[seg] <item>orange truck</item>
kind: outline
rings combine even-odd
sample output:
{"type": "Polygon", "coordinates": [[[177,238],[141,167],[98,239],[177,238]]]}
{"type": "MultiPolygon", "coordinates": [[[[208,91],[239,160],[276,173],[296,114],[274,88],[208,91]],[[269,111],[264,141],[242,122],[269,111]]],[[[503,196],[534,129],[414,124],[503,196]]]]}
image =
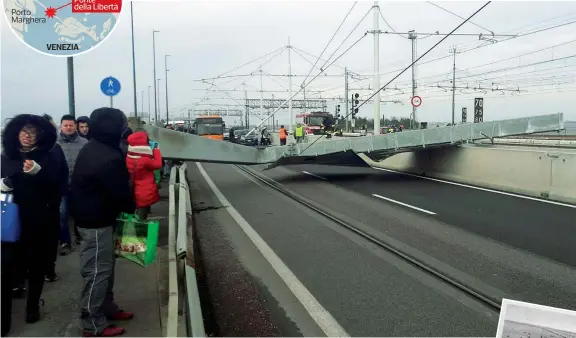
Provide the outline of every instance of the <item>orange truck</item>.
{"type": "Polygon", "coordinates": [[[213,115],[215,116],[203,116],[197,117],[193,125],[194,134],[211,139],[223,141],[224,137],[224,130],[225,124],[221,116],[213,115]]]}

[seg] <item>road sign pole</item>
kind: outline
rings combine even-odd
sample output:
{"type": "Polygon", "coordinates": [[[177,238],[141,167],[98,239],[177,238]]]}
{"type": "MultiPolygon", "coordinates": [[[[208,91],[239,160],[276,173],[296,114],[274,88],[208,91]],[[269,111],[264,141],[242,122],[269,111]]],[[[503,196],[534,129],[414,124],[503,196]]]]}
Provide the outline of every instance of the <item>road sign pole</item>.
{"type": "Polygon", "coordinates": [[[100,88],[103,94],[109,97],[110,97],[110,107],[113,108],[113,97],[118,94],[121,90],[121,85],[119,81],[115,78],[110,76],[102,80],[100,84],[100,88]]]}
{"type": "Polygon", "coordinates": [[[74,80],[74,72],[73,57],[67,57],[67,67],[68,83],[68,87],[69,109],[69,114],[73,116],[75,116],[75,101],[74,80]]]}

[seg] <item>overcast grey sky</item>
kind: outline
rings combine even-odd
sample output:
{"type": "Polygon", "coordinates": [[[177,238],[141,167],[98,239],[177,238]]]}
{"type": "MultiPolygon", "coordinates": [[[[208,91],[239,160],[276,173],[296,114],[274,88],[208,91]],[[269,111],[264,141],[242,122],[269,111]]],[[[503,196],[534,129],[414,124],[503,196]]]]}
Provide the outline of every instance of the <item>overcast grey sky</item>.
{"type": "MultiPolygon", "coordinates": [[[[189,109],[210,108],[194,104],[206,94],[207,85],[193,80],[214,77],[287,45],[289,36],[293,48],[291,56],[294,94],[311,68],[316,59],[306,54],[319,55],[352,6],[354,2],[276,1],[229,2],[213,1],[139,1],[134,3],[134,19],[137,77],[138,107],[144,90],[144,111],[148,111],[148,86],[153,85],[152,58],[152,30],[156,28],[157,77],[161,79],[161,116],[165,117],[164,55],[169,53],[169,104],[175,115],[182,115],[189,109]],[[304,60],[296,51],[309,59],[304,60]]],[[[449,48],[453,45],[464,51],[482,45],[486,46],[457,55],[457,86],[491,88],[521,89],[522,93],[457,91],[456,120],[460,120],[461,107],[472,109],[474,97],[485,97],[484,119],[489,120],[561,112],[565,113],[565,119],[576,120],[576,57],[550,62],[554,59],[573,56],[576,51],[576,23],[513,39],[497,36],[498,44],[479,40],[478,36],[450,37],[424,58],[422,62],[449,55],[449,48]],[[541,49],[544,51],[517,58],[512,57],[541,49]],[[481,67],[475,67],[504,59],[510,60],[481,67]]],[[[49,113],[57,118],[68,111],[66,60],[41,55],[27,47],[9,30],[6,20],[2,20],[1,45],[2,118],[23,112],[49,113]]],[[[125,3],[119,22],[109,38],[93,51],[75,58],[76,115],[89,115],[95,108],[109,104],[109,99],[101,94],[99,84],[105,76],[114,76],[122,82],[122,92],[115,98],[115,106],[129,113],[133,111],[131,42],[129,4],[125,3]]],[[[521,34],[576,21],[576,2],[508,2],[494,1],[471,20],[481,27],[466,23],[458,33],[489,34],[487,29],[496,33],[521,34]]],[[[364,81],[350,80],[352,89],[372,87],[373,35],[369,34],[325,72],[331,75],[320,77],[307,88],[307,97],[330,98],[327,109],[331,112],[344,92],[343,66],[366,77],[364,81]]],[[[461,19],[426,2],[381,2],[380,30],[386,31],[449,32],[460,23],[461,19]]],[[[449,121],[451,117],[451,92],[433,86],[451,86],[452,57],[418,66],[418,92],[424,101],[417,114],[420,121],[449,121]]],[[[411,62],[411,41],[398,35],[380,34],[380,69],[382,86],[411,62]]],[[[410,71],[406,71],[382,96],[382,100],[401,100],[403,104],[382,104],[381,113],[386,116],[410,116],[410,71]]],[[[237,89],[228,93],[239,101],[243,101],[242,82],[246,83],[249,98],[259,99],[260,76],[215,79],[216,87],[224,90],[237,89]]],[[[357,4],[324,54],[324,60],[336,49],[372,6],[373,2],[362,1],[357,4]]],[[[262,77],[265,91],[265,97],[287,98],[288,76],[266,76],[262,77]]],[[[465,18],[482,6],[483,2],[439,2],[434,3],[465,18]]],[[[261,68],[266,74],[288,75],[288,52],[284,52],[261,68]]],[[[373,26],[373,16],[370,12],[333,58],[337,57],[373,26]]],[[[208,104],[236,104],[223,92],[209,92],[208,104]]],[[[434,36],[418,40],[418,53],[422,54],[442,38],[434,36]]],[[[269,57],[236,70],[226,75],[249,74],[258,70],[258,66],[269,57]]],[[[360,115],[372,116],[372,104],[366,104],[360,115]]],[[[287,122],[287,110],[277,115],[282,123],[287,122]]],[[[316,69],[309,79],[318,73],[316,69]]],[[[360,94],[371,94],[366,90],[360,94]]]]}

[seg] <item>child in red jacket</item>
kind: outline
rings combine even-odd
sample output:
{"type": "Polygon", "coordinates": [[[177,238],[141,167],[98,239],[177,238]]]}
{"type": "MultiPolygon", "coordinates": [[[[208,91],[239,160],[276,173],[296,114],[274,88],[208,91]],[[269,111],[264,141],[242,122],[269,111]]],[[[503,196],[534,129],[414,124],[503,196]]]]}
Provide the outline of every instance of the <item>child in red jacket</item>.
{"type": "Polygon", "coordinates": [[[137,208],[137,215],[142,219],[146,219],[150,210],[151,205],[155,203],[160,199],[157,186],[155,180],[154,171],[162,167],[163,160],[159,149],[150,147],[147,133],[144,131],[136,131],[127,138],[128,148],[126,162],[127,168],[130,174],[134,196],[137,208]]]}

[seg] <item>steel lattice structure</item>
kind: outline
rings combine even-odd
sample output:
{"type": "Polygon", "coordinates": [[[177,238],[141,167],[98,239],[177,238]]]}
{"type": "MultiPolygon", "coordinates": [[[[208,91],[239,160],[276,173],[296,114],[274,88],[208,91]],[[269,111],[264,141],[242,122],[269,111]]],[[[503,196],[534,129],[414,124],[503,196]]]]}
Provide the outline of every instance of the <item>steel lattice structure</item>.
{"type": "Polygon", "coordinates": [[[199,110],[194,110],[194,115],[197,116],[207,116],[211,115],[230,116],[243,116],[243,111],[236,109],[227,109],[229,110],[223,109],[201,109],[199,110]]]}
{"type": "MultiPolygon", "coordinates": [[[[322,99],[323,100],[311,99],[307,99],[305,100],[292,100],[292,108],[299,109],[322,109],[325,111],[327,108],[327,101],[322,99]]],[[[274,109],[278,108],[281,104],[286,103],[283,105],[283,109],[288,109],[288,104],[285,99],[263,99],[263,109],[274,109]]],[[[245,106],[251,109],[260,109],[260,99],[245,99],[245,106]]]]}

